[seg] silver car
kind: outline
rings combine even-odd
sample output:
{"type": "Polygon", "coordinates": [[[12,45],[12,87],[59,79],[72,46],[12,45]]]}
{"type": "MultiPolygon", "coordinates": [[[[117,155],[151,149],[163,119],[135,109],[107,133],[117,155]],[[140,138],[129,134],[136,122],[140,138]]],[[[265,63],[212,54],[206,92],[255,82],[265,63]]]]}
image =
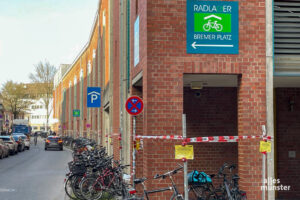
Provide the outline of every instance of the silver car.
{"type": "Polygon", "coordinates": [[[0,139],[2,139],[4,143],[8,144],[9,150],[9,151],[11,155],[19,153],[18,152],[18,145],[15,141],[12,136],[0,136],[0,139]]]}
{"type": "Polygon", "coordinates": [[[0,153],[0,158],[8,157],[9,155],[9,149],[8,145],[4,143],[2,139],[0,139],[0,151],[2,151],[2,153],[0,153]]]}
{"type": "Polygon", "coordinates": [[[13,134],[14,136],[17,135],[18,136],[22,136],[20,137],[24,140],[25,144],[25,148],[29,150],[30,148],[30,140],[29,136],[25,136],[27,135],[21,133],[17,134],[13,134]]]}

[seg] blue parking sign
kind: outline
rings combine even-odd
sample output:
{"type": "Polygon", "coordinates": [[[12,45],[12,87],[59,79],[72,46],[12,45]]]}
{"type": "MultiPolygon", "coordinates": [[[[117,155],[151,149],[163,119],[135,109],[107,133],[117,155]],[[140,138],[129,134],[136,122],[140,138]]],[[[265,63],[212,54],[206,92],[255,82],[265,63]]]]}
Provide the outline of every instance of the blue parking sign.
{"type": "Polygon", "coordinates": [[[88,87],[87,90],[87,107],[100,107],[101,105],[101,88],[99,87],[88,87]]]}

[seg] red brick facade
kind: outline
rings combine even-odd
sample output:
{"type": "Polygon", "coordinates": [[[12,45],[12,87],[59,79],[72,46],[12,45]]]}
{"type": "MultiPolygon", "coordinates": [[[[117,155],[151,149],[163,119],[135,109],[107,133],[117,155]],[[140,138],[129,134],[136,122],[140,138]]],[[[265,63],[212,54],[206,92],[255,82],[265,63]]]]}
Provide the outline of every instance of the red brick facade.
{"type": "MultiPolygon", "coordinates": [[[[241,74],[237,90],[237,98],[233,100],[233,104],[237,105],[237,131],[231,134],[246,135],[261,135],[261,126],[266,123],[265,75],[266,71],[265,50],[265,12],[264,1],[251,2],[247,1],[239,1],[239,55],[226,55],[186,54],[186,1],[168,1],[158,0],[156,1],[138,1],[138,14],[140,18],[140,62],[137,67],[132,69],[133,78],[141,68],[143,72],[143,99],[145,104],[143,116],[143,135],[166,135],[171,134],[182,135],[182,114],[184,110],[184,99],[183,78],[184,74],[195,74],[199,73],[212,74],[241,74]]],[[[258,150],[259,146],[258,141],[244,141],[238,143],[238,158],[234,158],[233,161],[238,160],[241,187],[246,190],[249,199],[261,199],[261,155],[258,150]]],[[[175,166],[173,143],[166,142],[148,141],[144,140],[143,175],[152,177],[156,173],[165,171],[175,166]]],[[[153,181],[148,184],[153,187],[161,185],[157,181],[153,181]]],[[[132,25],[135,20],[133,8],[132,13],[132,25]]],[[[237,150],[233,150],[230,154],[237,154],[237,150]]],[[[237,148],[232,145],[233,149],[237,148]]]]}

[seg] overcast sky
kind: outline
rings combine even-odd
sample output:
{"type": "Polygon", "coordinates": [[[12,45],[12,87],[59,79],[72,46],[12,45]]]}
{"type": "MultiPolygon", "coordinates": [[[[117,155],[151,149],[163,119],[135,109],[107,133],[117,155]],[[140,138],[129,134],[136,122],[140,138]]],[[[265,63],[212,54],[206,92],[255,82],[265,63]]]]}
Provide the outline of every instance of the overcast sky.
{"type": "Polygon", "coordinates": [[[91,31],[99,0],[0,0],[0,87],[8,80],[20,82],[30,82],[28,77],[30,72],[34,72],[34,65],[41,61],[47,60],[52,64],[57,67],[61,64],[65,64],[72,63],[77,55],[87,42],[91,31]]]}

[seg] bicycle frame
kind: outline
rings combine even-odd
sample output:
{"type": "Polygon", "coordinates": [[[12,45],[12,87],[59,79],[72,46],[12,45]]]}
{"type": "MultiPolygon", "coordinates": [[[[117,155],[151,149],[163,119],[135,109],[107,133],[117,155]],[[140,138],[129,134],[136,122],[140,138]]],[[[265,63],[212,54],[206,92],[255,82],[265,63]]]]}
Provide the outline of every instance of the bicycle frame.
{"type": "MultiPolygon", "coordinates": [[[[104,174],[99,176],[96,180],[93,185],[93,189],[94,187],[97,191],[97,188],[95,188],[95,185],[98,183],[102,184],[101,185],[106,187],[105,189],[109,188],[115,179],[116,176],[115,176],[113,172],[108,169],[106,169],[104,174]],[[111,176],[109,175],[113,175],[113,176],[108,185],[105,185],[104,182],[105,177],[111,176]]],[[[101,189],[102,191],[102,188],[101,189]]]]}
{"type": "Polygon", "coordinates": [[[231,197],[229,186],[227,182],[228,181],[224,182],[226,191],[228,196],[229,200],[233,200],[232,195],[231,197]]]}
{"type": "Polygon", "coordinates": [[[172,175],[169,176],[169,177],[171,181],[172,185],[171,187],[162,188],[153,190],[146,190],[146,187],[143,182],[142,184],[143,186],[143,191],[144,195],[146,198],[146,200],[149,200],[149,198],[148,194],[156,193],[161,192],[170,191],[168,190],[173,190],[173,193],[170,199],[171,200],[173,200],[180,195],[181,197],[183,196],[179,193],[177,188],[172,177],[172,175]]]}

